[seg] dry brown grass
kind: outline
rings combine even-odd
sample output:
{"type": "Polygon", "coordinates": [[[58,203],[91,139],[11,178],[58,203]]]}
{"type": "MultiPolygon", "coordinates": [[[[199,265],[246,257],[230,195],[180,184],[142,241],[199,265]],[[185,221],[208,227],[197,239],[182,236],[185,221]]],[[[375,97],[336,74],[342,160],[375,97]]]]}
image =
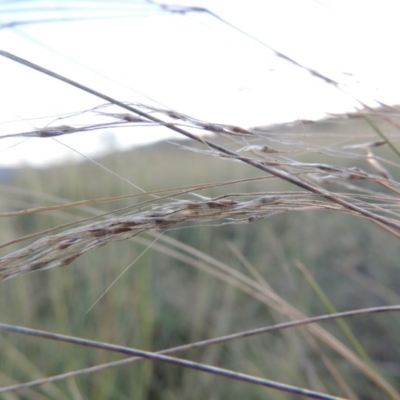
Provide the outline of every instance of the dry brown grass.
{"type": "MultiPolygon", "coordinates": [[[[90,217],[80,219],[20,238],[14,238],[0,247],[4,248],[34,239],[38,240],[0,258],[0,281],[29,272],[68,265],[89,251],[116,241],[131,239],[207,272],[293,321],[306,318],[302,312],[284,299],[264,280],[242,254],[232,246],[232,251],[249,271],[249,276],[237,271],[229,265],[159,233],[190,224],[249,224],[274,215],[294,211],[333,211],[366,219],[396,238],[400,238],[400,186],[397,180],[400,154],[397,148],[398,134],[388,134],[379,128],[381,121],[397,127],[397,111],[383,106],[378,119],[372,110],[364,109],[357,115],[369,123],[372,130],[365,134],[321,137],[307,132],[294,136],[202,121],[175,111],[151,108],[143,104],[128,104],[112,98],[6,52],[0,52],[4,56],[105,100],[107,104],[90,111],[94,114],[108,117],[111,122],[82,127],[59,125],[19,134],[24,137],[52,137],[107,127],[121,127],[157,124],[180,134],[194,141],[193,145],[176,144],[182,149],[234,163],[239,163],[260,171],[262,176],[234,181],[202,184],[163,190],[143,191],[139,194],[65,203],[1,213],[1,218],[65,211],[81,207],[116,202],[129,198],[135,204],[105,212],[96,209],[90,217]],[[233,185],[257,179],[271,182],[282,181],[289,184],[285,190],[269,190],[250,193],[228,191],[233,185]],[[212,197],[201,193],[210,188],[224,189],[224,194],[212,197]],[[107,107],[119,107],[118,112],[107,112],[107,107]],[[146,232],[151,233],[151,239],[137,236],[146,232]],[[215,136],[203,136],[208,132],[215,136]],[[375,155],[380,150],[383,156],[375,155]]],[[[230,335],[228,339],[237,339],[299,324],[311,324],[301,333],[312,348],[321,355],[321,361],[329,371],[337,386],[347,398],[356,399],[357,395],[346,382],[341,372],[325,354],[322,343],[351,363],[392,399],[400,399],[398,390],[364,358],[362,346],[353,350],[322,327],[313,323],[323,319],[345,317],[346,313],[330,316],[230,335]]],[[[309,390],[298,388],[198,363],[162,356],[160,354],[217,343],[227,340],[225,336],[209,341],[204,341],[158,353],[154,353],[125,348],[124,353],[196,369],[315,398],[332,399],[340,398],[309,390]]],[[[0,389],[0,393],[52,381],[52,377],[33,382],[0,389]]],[[[398,311],[398,306],[387,307],[350,312],[351,315],[371,312],[398,311]]],[[[54,381],[80,374],[99,371],[102,367],[94,368],[54,377],[54,381]]],[[[136,357],[119,362],[109,363],[109,367],[137,361],[136,357]]],[[[29,334],[55,339],[56,335],[30,331],[29,334]]],[[[2,324],[0,328],[22,333],[26,332],[2,324]]],[[[84,345],[101,346],[97,343],[88,342],[84,345]]],[[[108,350],[123,350],[110,346],[108,350]]]]}

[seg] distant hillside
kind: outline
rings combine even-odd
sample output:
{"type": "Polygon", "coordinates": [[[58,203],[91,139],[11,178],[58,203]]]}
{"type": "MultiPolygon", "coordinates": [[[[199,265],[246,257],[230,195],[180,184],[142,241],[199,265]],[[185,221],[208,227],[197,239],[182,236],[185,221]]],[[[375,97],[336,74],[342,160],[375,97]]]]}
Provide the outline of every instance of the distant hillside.
{"type": "Polygon", "coordinates": [[[400,106],[381,107],[358,112],[339,115],[334,115],[317,121],[305,120],[298,120],[293,122],[281,124],[275,124],[263,126],[257,126],[250,129],[260,132],[269,132],[292,133],[297,131],[313,133],[318,132],[326,132],[339,131],[342,133],[352,132],[356,128],[366,128],[374,132],[366,122],[364,115],[376,122],[382,124],[382,127],[388,134],[398,130],[400,128],[393,126],[397,123],[400,127],[400,106]],[[391,120],[394,124],[389,123],[388,120],[391,120]]]}
{"type": "Polygon", "coordinates": [[[13,179],[18,172],[18,169],[16,168],[0,168],[0,183],[7,183],[13,180],[13,179]]]}

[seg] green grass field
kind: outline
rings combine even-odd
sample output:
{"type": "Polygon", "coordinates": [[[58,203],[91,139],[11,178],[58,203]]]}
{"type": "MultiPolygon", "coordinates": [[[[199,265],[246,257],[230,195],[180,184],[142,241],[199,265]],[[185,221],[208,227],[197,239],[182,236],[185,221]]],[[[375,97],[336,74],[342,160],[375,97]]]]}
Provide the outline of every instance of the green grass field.
{"type": "MultiPolygon", "coordinates": [[[[400,304],[400,248],[397,237],[367,218],[332,206],[331,202],[243,163],[183,149],[180,145],[203,148],[188,141],[175,141],[178,145],[167,142],[106,156],[96,161],[116,174],[111,173],[89,161],[44,169],[23,169],[9,183],[1,185],[1,208],[3,213],[78,201],[138,194],[128,181],[146,190],[142,196],[2,217],[1,243],[107,212],[113,212],[102,219],[154,212],[160,215],[178,201],[205,201],[199,208],[200,218],[144,231],[138,236],[115,238],[108,234],[103,246],[94,248],[68,265],[13,277],[0,284],[1,323],[17,325],[151,351],[156,351],[290,320],[362,308],[400,304]],[[229,214],[226,207],[187,193],[176,197],[160,198],[162,189],[173,189],[170,194],[190,185],[200,185],[192,192],[215,199],[219,196],[243,203],[243,214],[229,214]],[[256,212],[251,207],[256,198],[269,195],[282,199],[267,210],[256,212]],[[115,210],[147,201],[132,210],[115,210]],[[206,214],[220,206],[220,214],[206,214]]],[[[179,357],[350,399],[400,399],[400,317],[395,313],[381,313],[329,321],[322,324],[276,331],[174,354],[179,357]]],[[[356,205],[382,204],[383,210],[370,210],[398,221],[398,157],[387,145],[373,150],[391,176],[383,186],[373,165],[368,162],[364,149],[344,147],[381,139],[362,118],[341,119],[302,126],[277,127],[253,139],[231,138],[227,135],[209,139],[241,154],[243,147],[264,145],[278,152],[264,156],[269,160],[280,160],[280,168],[294,176],[338,173],[317,167],[318,162],[342,168],[335,182],[316,181],[323,187],[356,205]],[[344,172],[353,167],[360,168],[370,176],[364,180],[346,179],[344,172]]],[[[4,399],[267,399],[295,399],[299,396],[159,362],[141,361],[135,363],[69,379],[3,394],[4,399]]],[[[117,360],[124,356],[100,350],[10,333],[1,333],[0,386],[5,387],[117,360]]],[[[32,237],[0,249],[1,257],[29,245],[40,237],[32,237]]],[[[398,135],[388,123],[375,119],[396,144],[398,135]]],[[[45,237],[69,230],[69,226],[40,236],[45,237]]],[[[255,159],[263,156],[256,148],[255,159]]],[[[85,226],[89,221],[72,226],[85,226]]]]}

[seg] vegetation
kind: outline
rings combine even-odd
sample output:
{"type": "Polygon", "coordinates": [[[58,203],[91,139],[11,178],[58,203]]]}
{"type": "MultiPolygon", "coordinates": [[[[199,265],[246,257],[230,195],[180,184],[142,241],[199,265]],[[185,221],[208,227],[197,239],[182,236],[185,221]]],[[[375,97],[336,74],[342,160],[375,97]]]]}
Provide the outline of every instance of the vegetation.
{"type": "MultiPolygon", "coordinates": [[[[9,180],[0,185],[0,305],[0,397],[6,399],[226,399],[283,399],[304,397],[322,399],[400,399],[399,272],[400,209],[398,108],[383,104],[374,110],[361,102],[358,112],[314,122],[298,121],[292,124],[250,128],[200,120],[179,112],[114,98],[2,50],[0,56],[48,79],[93,97],[97,102],[93,109],[58,116],[51,124],[9,136],[45,141],[68,135],[90,134],[96,130],[124,128],[144,135],[151,126],[176,132],[180,138],[127,151],[119,151],[94,159],[84,155],[81,161],[42,169],[29,167],[0,175],[9,180]]],[[[302,69],[326,84],[341,89],[339,83],[261,42],[210,11],[197,7],[178,7],[150,2],[146,5],[164,13],[205,13],[270,50],[275,56],[302,69]]],[[[112,135],[105,139],[109,148],[116,147],[112,135]]]]}
{"type": "MultiPolygon", "coordinates": [[[[27,169],[19,173],[10,185],[2,185],[2,209],[10,212],[2,218],[1,242],[14,242],[2,248],[1,270],[3,277],[18,275],[27,265],[48,259],[50,249],[64,267],[15,277],[1,283],[2,322],[151,351],[157,351],[224,335],[311,316],[356,309],[399,304],[397,289],[400,282],[398,237],[392,226],[398,212],[397,155],[387,146],[374,147],[382,141],[368,123],[361,117],[325,120],[308,126],[296,125],[252,130],[254,136],[233,136],[228,132],[206,139],[240,153],[252,153],[251,160],[263,160],[309,182],[315,182],[330,193],[390,221],[391,225],[360,215],[332,202],[244,164],[203,153],[204,146],[187,141],[167,142],[106,156],[95,161],[113,174],[90,161],[45,169],[27,169]],[[136,218],[137,231],[109,231],[87,238],[88,232],[112,227],[116,220],[136,218]],[[74,250],[85,254],[69,264],[64,258],[73,254],[59,243],[73,238],[80,244],[74,250]],[[7,253],[36,246],[35,250],[7,265],[7,253]],[[368,158],[374,148],[381,170],[368,158]],[[129,181],[146,190],[140,197],[129,181]],[[56,236],[70,234],[54,242],[56,236]],[[28,240],[15,241],[28,235],[28,240]],[[62,225],[63,229],[48,231],[62,225]],[[381,176],[384,165],[386,177],[381,176]],[[168,219],[172,211],[175,219],[168,219]]],[[[399,398],[399,319],[393,313],[376,316],[372,315],[256,335],[202,348],[192,348],[177,356],[320,392],[353,399],[399,398]]],[[[15,392],[22,398],[138,398],[288,398],[289,394],[161,363],[145,361],[15,392]]],[[[3,387],[122,359],[108,352],[6,333],[2,335],[1,381],[3,387]]],[[[381,116],[369,116],[377,126],[384,126],[391,138],[396,139],[381,116]]],[[[58,265],[42,264],[39,269],[58,265]]]]}

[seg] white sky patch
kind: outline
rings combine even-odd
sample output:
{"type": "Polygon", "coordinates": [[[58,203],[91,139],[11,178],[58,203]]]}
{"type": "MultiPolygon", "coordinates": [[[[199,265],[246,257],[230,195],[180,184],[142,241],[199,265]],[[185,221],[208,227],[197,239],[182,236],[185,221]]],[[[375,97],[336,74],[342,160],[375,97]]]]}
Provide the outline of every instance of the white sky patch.
{"type": "MultiPolygon", "coordinates": [[[[329,113],[353,111],[358,99],[370,105],[377,105],[374,100],[390,104],[400,103],[399,77],[400,61],[396,51],[400,28],[396,20],[398,3],[394,1],[370,1],[252,0],[244,2],[200,1],[196,2],[173,2],[206,8],[257,40],[250,38],[207,13],[172,14],[144,1],[120,2],[88,2],[50,1],[10,2],[0,6],[0,41],[2,49],[120,100],[167,108],[207,121],[250,127],[303,119],[318,119],[329,113]],[[275,55],[268,46],[304,65],[337,81],[348,95],[275,55]],[[15,21],[39,21],[43,22],[10,26],[5,24],[15,21]]],[[[104,103],[104,101],[3,57],[0,57],[0,135],[30,131],[36,127],[43,127],[56,118],[31,119],[87,110],[104,103]]],[[[113,142],[116,148],[125,148],[140,143],[156,140],[170,133],[165,128],[133,127],[73,134],[56,138],[91,156],[103,151],[113,142]]],[[[71,152],[51,139],[29,139],[18,145],[22,138],[0,140],[0,165],[16,165],[22,163],[43,164],[65,160],[71,152]]]]}

